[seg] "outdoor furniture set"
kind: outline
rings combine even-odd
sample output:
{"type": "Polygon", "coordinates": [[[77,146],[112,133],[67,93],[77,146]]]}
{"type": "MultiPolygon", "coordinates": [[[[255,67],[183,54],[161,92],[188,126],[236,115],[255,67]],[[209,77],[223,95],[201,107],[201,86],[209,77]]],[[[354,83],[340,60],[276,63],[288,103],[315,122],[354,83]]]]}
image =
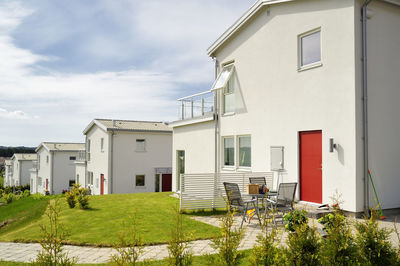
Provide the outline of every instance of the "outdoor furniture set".
{"type": "Polygon", "coordinates": [[[283,216],[285,213],[293,210],[294,199],[297,186],[297,183],[280,183],[277,191],[268,190],[272,187],[272,184],[267,184],[265,178],[266,177],[250,177],[247,192],[244,196],[251,197],[251,200],[243,200],[238,184],[234,183],[224,182],[225,191],[229,205],[229,208],[234,208],[239,209],[242,213],[242,219],[240,227],[242,227],[244,222],[247,219],[249,223],[255,215],[261,225],[260,209],[264,209],[264,221],[271,218],[275,226],[277,218],[280,218],[283,223],[283,216]],[[261,200],[261,206],[259,203],[261,200]]]}

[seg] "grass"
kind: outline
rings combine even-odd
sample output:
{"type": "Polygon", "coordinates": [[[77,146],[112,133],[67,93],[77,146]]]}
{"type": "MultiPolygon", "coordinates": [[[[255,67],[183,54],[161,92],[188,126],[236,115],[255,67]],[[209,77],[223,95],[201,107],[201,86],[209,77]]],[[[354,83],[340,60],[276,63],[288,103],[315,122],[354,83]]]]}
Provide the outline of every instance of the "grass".
{"type": "MultiPolygon", "coordinates": [[[[118,241],[118,235],[122,232],[126,230],[126,224],[129,224],[130,218],[136,211],[137,219],[139,221],[138,230],[145,244],[156,244],[167,243],[170,238],[170,232],[174,223],[174,209],[178,204],[178,199],[169,196],[171,193],[138,193],[134,194],[117,194],[98,196],[91,196],[90,201],[91,210],[83,210],[76,208],[70,209],[63,197],[60,201],[62,206],[62,210],[60,220],[69,231],[70,235],[65,242],[69,244],[82,245],[109,246],[118,241]]],[[[40,238],[40,233],[39,224],[44,224],[48,222],[43,214],[39,219],[5,232],[0,232],[0,241],[27,242],[37,242],[40,238]]],[[[191,235],[190,240],[212,238],[218,235],[219,229],[215,227],[190,219],[190,217],[197,214],[183,214],[183,226],[187,235],[191,235]]],[[[14,206],[19,201],[3,207],[14,206]]]]}
{"type": "MultiPolygon", "coordinates": [[[[212,260],[211,262],[212,257],[214,257],[217,255],[204,255],[202,256],[194,256],[193,263],[192,265],[195,266],[212,265],[212,260]]],[[[240,252],[243,257],[239,264],[239,266],[250,266],[249,258],[251,254],[251,250],[246,250],[240,252]]],[[[145,262],[139,262],[138,265],[160,266],[167,265],[167,259],[163,259],[165,260],[160,260],[148,262],[144,263],[145,262]]],[[[0,261],[0,266],[11,266],[28,265],[28,263],[12,262],[4,262],[0,261]]],[[[77,265],[84,266],[90,266],[88,265],[94,266],[98,266],[109,265],[107,264],[79,264],[77,265]]]]}
{"type": "Polygon", "coordinates": [[[10,204],[0,206],[0,236],[19,229],[24,227],[40,219],[43,214],[44,213],[48,203],[48,199],[34,199],[31,197],[26,197],[28,198],[23,198],[10,204]]]}

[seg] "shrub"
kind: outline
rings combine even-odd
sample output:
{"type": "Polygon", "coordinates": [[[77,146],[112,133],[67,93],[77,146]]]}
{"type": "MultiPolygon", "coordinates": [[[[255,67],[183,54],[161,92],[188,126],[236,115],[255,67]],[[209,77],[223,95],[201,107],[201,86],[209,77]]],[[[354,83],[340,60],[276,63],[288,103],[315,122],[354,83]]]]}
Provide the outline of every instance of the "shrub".
{"type": "Polygon", "coordinates": [[[171,239],[168,244],[168,251],[169,255],[168,260],[169,265],[177,265],[182,266],[187,265],[191,265],[193,260],[193,254],[191,250],[189,250],[187,241],[188,237],[184,234],[183,230],[182,219],[182,214],[179,209],[179,207],[175,207],[175,222],[174,227],[171,231],[171,239]]]}
{"type": "Polygon", "coordinates": [[[364,261],[363,263],[366,265],[392,265],[396,264],[396,251],[389,240],[389,236],[392,231],[384,228],[380,229],[376,220],[377,214],[375,210],[372,210],[370,218],[365,217],[364,220],[355,224],[356,232],[356,241],[359,249],[361,253],[361,257],[364,261]]]}
{"type": "Polygon", "coordinates": [[[143,242],[137,231],[137,224],[136,211],[132,218],[132,226],[127,229],[128,230],[124,232],[119,236],[120,242],[114,245],[114,248],[117,252],[117,254],[112,255],[110,261],[111,264],[124,266],[125,265],[136,265],[139,257],[143,252],[143,242]]]}
{"type": "Polygon", "coordinates": [[[4,194],[3,197],[3,198],[7,204],[9,204],[18,199],[17,198],[13,193],[6,193],[8,194],[4,194]]]}
{"type": "Polygon", "coordinates": [[[81,209],[88,209],[89,207],[89,196],[85,193],[81,193],[76,196],[77,202],[78,202],[81,209]]]}
{"type": "Polygon", "coordinates": [[[43,194],[39,193],[36,193],[32,195],[32,198],[35,200],[39,200],[45,197],[43,194]]]}
{"type": "Polygon", "coordinates": [[[250,259],[251,264],[259,266],[260,265],[277,265],[282,264],[279,262],[280,254],[282,254],[282,249],[278,247],[276,242],[277,238],[277,234],[278,232],[276,227],[274,226],[268,231],[268,225],[271,221],[265,218],[265,225],[262,229],[263,233],[258,235],[256,244],[253,248],[250,259]]]}
{"type": "Polygon", "coordinates": [[[24,191],[22,195],[23,198],[29,197],[31,195],[30,190],[24,190],[24,191]]]}
{"type": "Polygon", "coordinates": [[[233,213],[229,207],[229,203],[227,201],[227,213],[222,217],[221,222],[221,235],[213,240],[212,247],[218,250],[218,254],[215,258],[214,264],[221,265],[236,265],[240,262],[240,258],[238,250],[240,243],[243,238],[244,233],[243,229],[234,229],[233,222],[234,224],[233,213]]]}
{"type": "Polygon", "coordinates": [[[321,246],[321,241],[319,236],[316,231],[316,227],[311,227],[307,224],[303,223],[294,225],[294,232],[290,232],[288,236],[287,243],[288,248],[285,250],[286,260],[288,265],[320,265],[320,258],[319,254],[321,246]]]}
{"type": "Polygon", "coordinates": [[[303,210],[294,210],[284,215],[284,220],[288,223],[285,225],[285,229],[291,232],[295,232],[295,230],[296,226],[300,225],[307,224],[308,221],[307,212],[303,210]]]}
{"type": "Polygon", "coordinates": [[[49,226],[41,224],[40,226],[42,233],[42,238],[40,242],[42,249],[38,254],[35,261],[31,264],[36,265],[74,265],[76,261],[76,258],[69,258],[67,254],[63,250],[62,241],[64,241],[68,234],[63,226],[59,221],[60,211],[61,213],[61,208],[59,204],[58,199],[51,201],[46,212],[46,215],[49,220],[49,226]]]}
{"type": "Polygon", "coordinates": [[[343,213],[338,210],[333,214],[329,214],[317,220],[324,225],[324,229],[327,233],[327,236],[322,240],[321,253],[321,257],[323,264],[336,265],[351,265],[358,264],[359,260],[359,252],[352,233],[349,222],[346,218],[343,213]]]}
{"type": "Polygon", "coordinates": [[[76,205],[76,196],[74,192],[72,191],[70,191],[66,193],[65,196],[67,202],[69,207],[72,208],[74,208],[76,205]]]}

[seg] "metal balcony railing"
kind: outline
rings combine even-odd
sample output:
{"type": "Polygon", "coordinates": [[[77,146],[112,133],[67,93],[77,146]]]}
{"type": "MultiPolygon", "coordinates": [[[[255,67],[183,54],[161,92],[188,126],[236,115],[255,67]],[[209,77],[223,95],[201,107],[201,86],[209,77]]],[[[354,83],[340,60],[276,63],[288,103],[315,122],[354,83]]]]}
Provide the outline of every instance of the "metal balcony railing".
{"type": "Polygon", "coordinates": [[[79,151],[78,153],[77,160],[75,161],[84,162],[87,160],[87,155],[86,151],[79,151]]]}
{"type": "Polygon", "coordinates": [[[212,115],[214,111],[214,92],[208,91],[188,96],[178,99],[180,103],[179,108],[179,120],[183,120],[195,118],[199,117],[212,115]]]}

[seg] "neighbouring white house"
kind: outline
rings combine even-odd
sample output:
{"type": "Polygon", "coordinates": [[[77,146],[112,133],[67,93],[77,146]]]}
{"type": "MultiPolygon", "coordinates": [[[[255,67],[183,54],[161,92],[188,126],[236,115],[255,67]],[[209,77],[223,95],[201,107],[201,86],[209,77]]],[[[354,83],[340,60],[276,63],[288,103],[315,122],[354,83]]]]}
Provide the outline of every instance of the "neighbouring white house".
{"type": "Polygon", "coordinates": [[[76,165],[76,182],[78,182],[83,186],[90,188],[92,194],[96,195],[126,193],[171,191],[172,173],[172,161],[171,157],[172,145],[172,131],[166,123],[160,122],[99,119],[94,119],[85,129],[83,132],[86,137],[86,155],[82,154],[78,158],[76,165]]]}
{"type": "Polygon", "coordinates": [[[10,159],[5,159],[4,166],[5,166],[4,181],[4,187],[10,186],[14,185],[13,184],[12,176],[13,172],[12,160],[10,159]]]}
{"type": "MultiPolygon", "coordinates": [[[[11,180],[9,181],[11,186],[17,186],[26,185],[30,184],[30,174],[29,169],[31,169],[33,165],[33,161],[36,160],[37,156],[34,152],[33,154],[16,153],[11,157],[11,180]]],[[[10,173],[9,171],[8,169],[8,173],[10,173]]]]}
{"type": "Polygon", "coordinates": [[[400,1],[322,0],[259,0],[208,48],[208,55],[215,60],[216,78],[211,90],[179,99],[181,109],[179,120],[170,124],[173,128],[173,191],[180,191],[180,174],[274,172],[276,182],[298,182],[297,200],[314,203],[332,203],[330,197],[337,192],[342,195],[343,207],[346,211],[358,213],[374,205],[376,199],[367,173],[370,169],[378,196],[383,208],[400,208],[400,140],[400,104],[400,1]]]}
{"type": "Polygon", "coordinates": [[[72,143],[50,142],[43,142],[36,148],[37,157],[37,161],[30,171],[32,185],[31,192],[34,193],[38,192],[43,194],[47,191],[51,194],[60,194],[64,190],[69,190],[75,182],[75,162],[80,152],[85,150],[85,143],[72,143]]]}

